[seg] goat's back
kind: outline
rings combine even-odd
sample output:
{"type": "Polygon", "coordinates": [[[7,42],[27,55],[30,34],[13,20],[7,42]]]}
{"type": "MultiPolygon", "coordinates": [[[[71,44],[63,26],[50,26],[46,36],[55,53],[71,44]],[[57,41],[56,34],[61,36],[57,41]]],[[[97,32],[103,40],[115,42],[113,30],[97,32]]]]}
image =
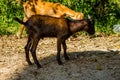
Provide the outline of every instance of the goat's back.
{"type": "Polygon", "coordinates": [[[47,16],[43,15],[45,16],[41,15],[34,15],[30,17],[26,23],[26,27],[30,29],[27,29],[34,32],[37,32],[45,36],[45,35],[49,37],[52,36],[56,36],[61,33],[66,32],[70,29],[68,29],[67,19],[62,18],[58,18],[47,16]]]}

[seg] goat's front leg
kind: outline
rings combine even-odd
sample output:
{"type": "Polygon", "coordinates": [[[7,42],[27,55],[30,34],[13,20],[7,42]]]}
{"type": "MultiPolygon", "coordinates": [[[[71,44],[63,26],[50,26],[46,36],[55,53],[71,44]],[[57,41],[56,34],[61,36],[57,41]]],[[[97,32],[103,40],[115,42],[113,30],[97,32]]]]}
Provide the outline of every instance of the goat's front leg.
{"type": "Polygon", "coordinates": [[[63,47],[65,60],[69,60],[69,58],[66,52],[67,47],[66,44],[65,39],[62,43],[63,47]]]}
{"type": "Polygon", "coordinates": [[[29,65],[32,65],[32,61],[31,63],[29,56],[29,52],[32,42],[31,44],[31,40],[29,36],[28,35],[28,40],[26,45],[24,49],[25,49],[26,58],[26,62],[27,61],[29,65]]]}
{"type": "Polygon", "coordinates": [[[63,64],[60,58],[61,46],[61,39],[59,37],[57,40],[57,55],[56,59],[57,59],[59,65],[62,65],[63,64]]]}
{"type": "Polygon", "coordinates": [[[37,68],[41,68],[41,66],[38,61],[36,55],[36,50],[39,40],[40,39],[33,39],[33,43],[31,49],[32,56],[35,64],[37,65],[37,68]]]}

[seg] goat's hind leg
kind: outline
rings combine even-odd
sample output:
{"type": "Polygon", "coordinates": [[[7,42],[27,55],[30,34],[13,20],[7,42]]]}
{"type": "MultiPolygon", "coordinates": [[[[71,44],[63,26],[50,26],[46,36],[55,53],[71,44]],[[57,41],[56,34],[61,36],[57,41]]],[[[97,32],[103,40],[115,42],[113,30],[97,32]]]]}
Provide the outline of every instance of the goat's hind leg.
{"type": "Polygon", "coordinates": [[[37,68],[41,68],[41,66],[38,61],[37,58],[36,54],[36,50],[39,40],[38,38],[34,38],[33,41],[32,48],[31,46],[31,51],[34,62],[37,66],[37,68]]]}
{"type": "Polygon", "coordinates": [[[28,35],[28,40],[26,45],[24,49],[25,49],[25,52],[26,60],[30,66],[31,64],[32,66],[32,61],[31,63],[29,56],[29,52],[32,42],[32,41],[28,35]]]}

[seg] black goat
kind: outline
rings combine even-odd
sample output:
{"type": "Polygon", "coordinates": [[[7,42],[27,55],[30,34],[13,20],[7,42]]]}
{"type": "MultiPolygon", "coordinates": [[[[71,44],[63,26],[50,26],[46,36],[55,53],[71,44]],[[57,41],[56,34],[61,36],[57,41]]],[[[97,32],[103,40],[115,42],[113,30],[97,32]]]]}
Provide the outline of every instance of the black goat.
{"type": "Polygon", "coordinates": [[[66,44],[65,40],[71,36],[73,34],[79,31],[84,30],[90,34],[94,34],[95,32],[94,26],[94,22],[89,16],[88,19],[78,20],[70,20],[62,18],[56,18],[48,16],[36,15],[34,15],[32,16],[25,22],[22,22],[24,21],[17,19],[19,18],[15,18],[15,20],[22,24],[26,26],[26,28],[28,36],[28,40],[26,46],[25,45],[26,60],[30,65],[32,64],[29,57],[29,50],[31,51],[33,59],[34,59],[34,61],[38,68],[42,67],[41,66],[38,61],[36,55],[36,48],[40,39],[46,37],[57,37],[57,58],[58,64],[62,65],[62,62],[60,58],[61,44],[63,45],[64,52],[64,56],[66,60],[69,60],[69,58],[66,52],[66,44]]]}

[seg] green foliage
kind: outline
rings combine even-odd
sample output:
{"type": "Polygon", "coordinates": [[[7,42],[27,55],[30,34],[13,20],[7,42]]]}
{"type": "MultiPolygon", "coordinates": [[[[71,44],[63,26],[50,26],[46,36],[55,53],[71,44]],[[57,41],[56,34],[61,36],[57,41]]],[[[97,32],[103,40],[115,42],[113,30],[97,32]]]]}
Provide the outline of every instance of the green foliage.
{"type": "MultiPolygon", "coordinates": [[[[120,24],[120,0],[47,0],[45,1],[54,2],[58,2],[78,12],[83,12],[85,16],[85,19],[89,13],[95,20],[95,27],[97,32],[103,32],[107,34],[113,33],[113,31],[112,33],[113,25],[118,24],[120,24]]],[[[14,0],[0,0],[0,35],[5,34],[13,34],[17,32],[19,28],[20,27],[18,23],[13,20],[14,17],[16,16],[22,19],[23,17],[24,11],[23,13],[23,8],[19,3],[14,0]]]]}
{"type": "Polygon", "coordinates": [[[0,35],[7,34],[7,35],[16,33],[16,32],[18,29],[19,28],[18,23],[17,23],[12,19],[16,16],[21,18],[23,15],[23,11],[22,6],[17,3],[16,1],[10,0],[0,0],[0,35]]]}

